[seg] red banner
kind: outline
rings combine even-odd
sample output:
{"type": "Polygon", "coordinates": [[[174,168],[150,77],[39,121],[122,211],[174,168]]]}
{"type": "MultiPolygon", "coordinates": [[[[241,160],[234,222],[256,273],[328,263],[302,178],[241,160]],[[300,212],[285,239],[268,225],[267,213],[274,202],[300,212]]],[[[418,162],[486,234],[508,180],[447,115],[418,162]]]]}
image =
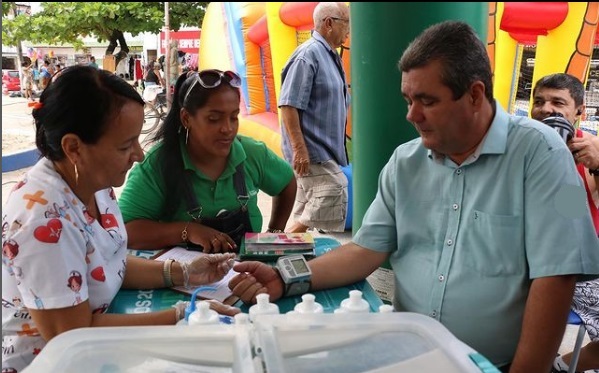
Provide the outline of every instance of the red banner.
{"type": "MultiPolygon", "coordinates": [[[[197,54],[199,53],[200,40],[201,30],[190,30],[180,31],[176,32],[172,31],[169,34],[169,39],[178,41],[178,50],[186,53],[197,54]]],[[[160,47],[159,54],[164,55],[166,50],[165,39],[165,32],[161,30],[160,35],[160,47]]]]}

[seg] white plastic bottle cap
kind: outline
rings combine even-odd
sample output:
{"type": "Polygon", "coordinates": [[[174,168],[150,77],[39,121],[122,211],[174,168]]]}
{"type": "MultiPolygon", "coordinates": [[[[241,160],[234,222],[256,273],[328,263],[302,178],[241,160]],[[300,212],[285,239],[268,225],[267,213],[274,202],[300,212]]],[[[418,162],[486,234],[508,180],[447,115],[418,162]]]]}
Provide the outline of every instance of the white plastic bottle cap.
{"type": "Polygon", "coordinates": [[[390,313],[394,312],[394,310],[393,306],[386,304],[382,304],[384,305],[379,306],[379,313],[390,313]]]}
{"type": "Polygon", "coordinates": [[[254,322],[256,315],[265,314],[280,314],[278,305],[269,302],[269,294],[265,293],[261,293],[256,296],[257,300],[256,304],[250,307],[249,312],[250,321],[254,322]]]}
{"type": "Polygon", "coordinates": [[[212,324],[220,324],[218,313],[210,309],[210,303],[206,301],[200,301],[197,305],[197,309],[192,313],[190,314],[188,322],[189,325],[212,324]]]}
{"type": "Polygon", "coordinates": [[[247,313],[239,313],[234,316],[235,323],[236,325],[240,325],[249,324],[250,321],[249,316],[247,313]]]}
{"type": "Polygon", "coordinates": [[[349,297],[341,302],[340,308],[344,310],[344,312],[355,313],[366,313],[370,312],[370,306],[367,301],[362,298],[362,292],[358,290],[351,290],[349,293],[349,297]]]}
{"type": "Polygon", "coordinates": [[[293,309],[298,313],[305,314],[324,313],[324,310],[321,304],[315,302],[315,295],[307,293],[302,296],[302,302],[298,303],[293,309]]]}

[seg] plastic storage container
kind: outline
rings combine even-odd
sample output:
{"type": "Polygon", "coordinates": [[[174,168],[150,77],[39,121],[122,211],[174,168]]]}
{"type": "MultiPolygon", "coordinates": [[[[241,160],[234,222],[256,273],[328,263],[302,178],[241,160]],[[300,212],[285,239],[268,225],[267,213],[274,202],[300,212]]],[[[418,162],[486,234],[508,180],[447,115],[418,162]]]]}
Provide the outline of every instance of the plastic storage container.
{"type": "Polygon", "coordinates": [[[254,323],[256,337],[255,348],[263,360],[267,372],[322,373],[333,372],[356,373],[388,373],[407,372],[430,373],[481,373],[500,373],[487,359],[456,338],[439,322],[425,315],[403,312],[392,313],[353,313],[286,315],[258,315],[254,323]]]}
{"type": "Polygon", "coordinates": [[[51,340],[42,351],[22,373],[46,373],[53,372],[76,373],[159,373],[166,372],[263,373],[254,369],[249,337],[248,325],[221,325],[173,326],[109,327],[83,328],[72,330],[59,335],[51,340]]]}
{"type": "Polygon", "coordinates": [[[64,333],[51,340],[24,373],[53,372],[120,373],[195,372],[230,373],[312,373],[342,372],[347,373],[386,373],[407,372],[430,373],[500,373],[489,361],[453,336],[445,327],[430,317],[414,313],[394,312],[390,313],[345,313],[256,315],[255,322],[229,325],[165,326],[95,328],[83,328],[64,333]]]}

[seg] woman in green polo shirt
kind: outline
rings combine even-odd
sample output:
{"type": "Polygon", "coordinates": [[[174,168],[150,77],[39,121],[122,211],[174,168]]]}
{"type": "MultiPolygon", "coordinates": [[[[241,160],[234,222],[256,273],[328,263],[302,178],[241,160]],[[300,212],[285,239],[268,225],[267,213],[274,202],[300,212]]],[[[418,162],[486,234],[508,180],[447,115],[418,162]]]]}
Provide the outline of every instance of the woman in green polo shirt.
{"type": "Polygon", "coordinates": [[[241,79],[232,71],[204,70],[181,75],[176,82],[172,106],[165,120],[152,140],[155,144],[146,155],[145,160],[132,168],[119,202],[126,224],[130,249],[155,249],[182,244],[198,245],[205,252],[237,251],[241,238],[246,231],[259,232],[262,228],[262,215],[256,202],[259,189],[273,197],[272,212],[268,226],[270,231],[284,231],[295,200],[296,184],[291,166],[260,142],[248,137],[238,135],[241,79]]]}

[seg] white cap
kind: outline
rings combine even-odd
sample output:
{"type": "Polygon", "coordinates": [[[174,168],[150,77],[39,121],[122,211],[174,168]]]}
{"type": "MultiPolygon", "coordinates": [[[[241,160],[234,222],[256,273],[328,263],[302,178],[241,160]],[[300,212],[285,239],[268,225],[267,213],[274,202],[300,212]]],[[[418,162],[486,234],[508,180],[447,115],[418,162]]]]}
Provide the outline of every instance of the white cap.
{"type": "Polygon", "coordinates": [[[200,301],[197,305],[197,309],[189,315],[188,322],[189,325],[212,324],[220,324],[218,313],[210,309],[210,303],[206,301],[200,301]]]}
{"type": "Polygon", "coordinates": [[[358,290],[351,290],[349,293],[349,297],[341,302],[340,308],[346,312],[355,313],[366,313],[370,312],[370,306],[367,301],[362,298],[362,292],[358,290]]]}
{"type": "Polygon", "coordinates": [[[390,313],[394,312],[394,307],[388,304],[384,304],[380,306],[379,307],[379,313],[390,313]]]}
{"type": "Polygon", "coordinates": [[[256,304],[250,307],[249,312],[249,316],[252,323],[255,319],[255,316],[261,314],[278,314],[280,313],[278,305],[269,302],[269,294],[265,293],[261,293],[256,296],[257,300],[256,304]]]}
{"type": "Polygon", "coordinates": [[[310,313],[310,314],[317,313],[323,313],[324,310],[321,304],[315,302],[315,295],[307,293],[302,296],[302,302],[297,304],[294,309],[297,313],[305,314],[310,313]]]}

